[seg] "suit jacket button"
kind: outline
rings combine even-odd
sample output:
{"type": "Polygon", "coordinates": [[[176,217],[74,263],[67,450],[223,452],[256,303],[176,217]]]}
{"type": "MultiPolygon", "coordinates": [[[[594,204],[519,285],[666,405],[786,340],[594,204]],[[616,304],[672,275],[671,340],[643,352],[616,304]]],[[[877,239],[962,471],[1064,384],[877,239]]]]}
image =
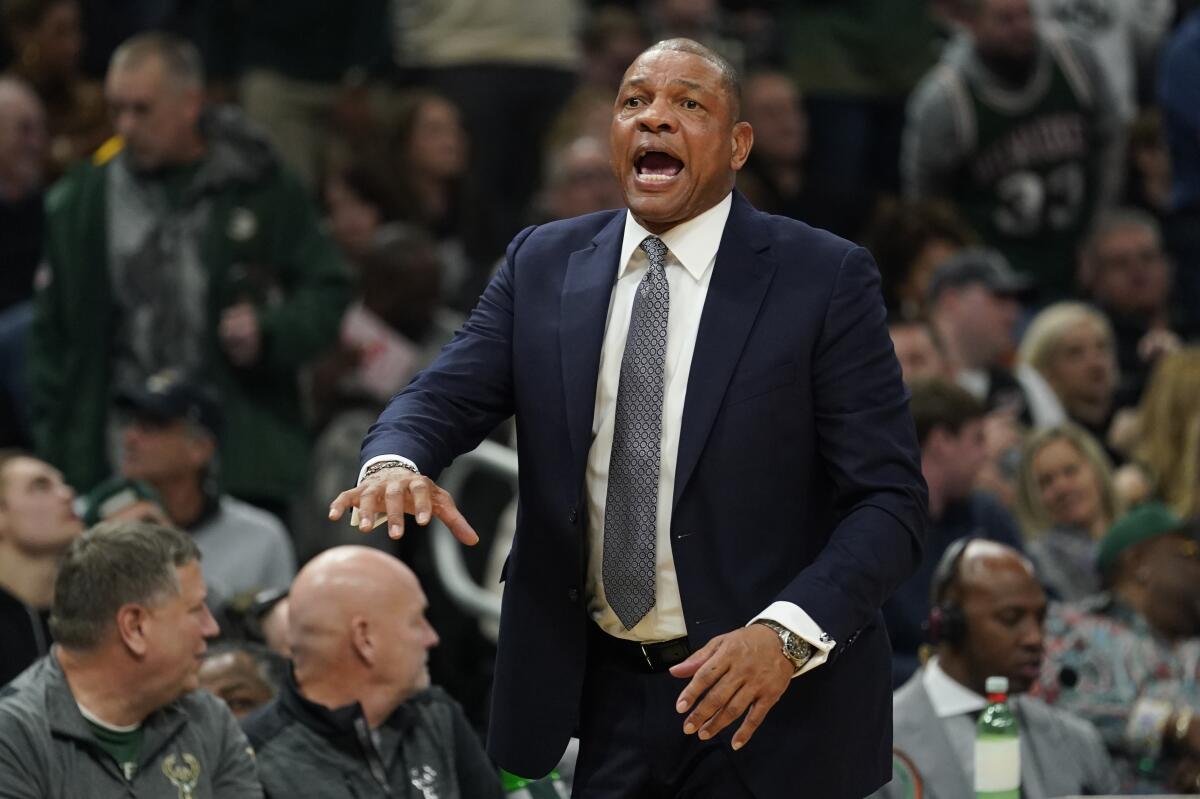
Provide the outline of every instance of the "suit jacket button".
{"type": "Polygon", "coordinates": [[[567,592],[567,596],[568,600],[572,603],[576,603],[579,598],[579,593],[578,589],[574,588],[570,588],[567,592]]]}
{"type": "Polygon", "coordinates": [[[568,518],[569,523],[573,525],[576,523],[578,514],[576,508],[572,507],[569,511],[568,518]]]}

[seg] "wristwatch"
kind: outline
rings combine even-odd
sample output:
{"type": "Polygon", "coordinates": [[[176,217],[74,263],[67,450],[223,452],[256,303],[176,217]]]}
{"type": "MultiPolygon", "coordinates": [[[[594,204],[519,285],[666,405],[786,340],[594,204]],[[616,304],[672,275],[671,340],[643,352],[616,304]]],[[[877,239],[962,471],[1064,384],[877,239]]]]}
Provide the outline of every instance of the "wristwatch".
{"type": "Polygon", "coordinates": [[[792,663],[794,667],[793,677],[797,675],[803,667],[814,654],[814,648],[812,644],[805,640],[783,625],[768,619],[757,619],[754,623],[765,626],[774,631],[780,638],[783,653],[792,663]]]}

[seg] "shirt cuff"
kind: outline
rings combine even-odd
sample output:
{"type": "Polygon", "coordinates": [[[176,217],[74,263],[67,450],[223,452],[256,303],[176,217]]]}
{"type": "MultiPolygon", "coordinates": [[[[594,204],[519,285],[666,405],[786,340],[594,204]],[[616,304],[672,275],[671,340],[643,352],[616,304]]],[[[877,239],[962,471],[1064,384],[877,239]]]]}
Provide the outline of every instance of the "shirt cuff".
{"type": "Polygon", "coordinates": [[[749,622],[752,624],[760,619],[766,619],[782,625],[812,645],[814,649],[813,655],[799,670],[794,676],[800,676],[822,665],[828,660],[829,652],[836,646],[836,642],[827,635],[805,611],[793,603],[784,601],[776,601],[749,622]]]}
{"type": "MultiPolygon", "coordinates": [[[[363,464],[359,473],[356,485],[360,485],[364,478],[368,468],[377,463],[384,461],[398,461],[411,467],[412,470],[420,474],[419,469],[413,461],[398,455],[390,454],[385,454],[373,457],[363,464]]],[[[360,522],[359,510],[356,506],[352,511],[349,524],[357,529],[360,522]]],[[[378,514],[372,529],[386,522],[387,518],[386,514],[378,514]]]]}

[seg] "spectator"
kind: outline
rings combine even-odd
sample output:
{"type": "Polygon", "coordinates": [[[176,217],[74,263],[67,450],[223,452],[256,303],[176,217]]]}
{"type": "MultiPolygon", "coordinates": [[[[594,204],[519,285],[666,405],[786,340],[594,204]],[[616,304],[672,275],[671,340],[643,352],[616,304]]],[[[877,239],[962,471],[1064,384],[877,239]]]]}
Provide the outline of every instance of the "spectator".
{"type": "Polygon", "coordinates": [[[725,36],[721,4],[716,0],[643,0],[640,4],[649,29],[651,42],[677,38],[687,38],[709,47],[723,56],[740,71],[744,67],[745,55],[741,41],[725,36]]]}
{"type": "Polygon", "coordinates": [[[73,492],[55,469],[43,462],[17,451],[0,451],[0,643],[0,687],[8,683],[36,660],[48,652],[51,641],[48,619],[59,559],[67,547],[81,532],[82,525],[73,508],[73,492]]]}
{"type": "Polygon", "coordinates": [[[1040,679],[1041,694],[1049,702],[1095,723],[1113,756],[1121,778],[1121,793],[1194,793],[1198,787],[1194,764],[1200,753],[1200,659],[1200,531],[1194,522],[1185,526],[1163,506],[1151,503],[1135,508],[1113,526],[1100,545],[1098,563],[1109,591],[1078,603],[1052,606],[1046,624],[1047,659],[1040,679]]]}
{"type": "Polygon", "coordinates": [[[547,221],[570,218],[598,211],[621,207],[623,199],[610,165],[607,144],[594,137],[584,136],[572,140],[551,152],[546,171],[546,182],[541,194],[541,217],[547,221]]]}
{"type": "Polygon", "coordinates": [[[1186,14],[1163,48],[1158,71],[1157,97],[1165,129],[1172,175],[1170,213],[1166,227],[1167,247],[1174,257],[1177,265],[1176,282],[1180,296],[1180,306],[1188,315],[1188,323],[1200,325],[1200,8],[1194,0],[1181,0],[1180,7],[1186,14]]]}
{"type": "Polygon", "coordinates": [[[221,610],[220,624],[227,640],[259,644],[286,659],[291,657],[290,645],[287,640],[288,588],[273,588],[249,594],[240,594],[233,597],[221,610]]]}
{"type": "Polygon", "coordinates": [[[894,349],[901,368],[904,381],[910,384],[917,380],[930,379],[949,379],[950,375],[940,343],[931,325],[923,320],[902,320],[890,322],[888,326],[894,349]]]}
{"type": "Polygon", "coordinates": [[[83,37],[80,20],[80,6],[78,0],[8,0],[4,6],[5,20],[16,57],[11,71],[34,87],[45,107],[49,138],[46,166],[48,179],[57,179],[76,161],[92,153],[111,134],[103,93],[95,82],[84,78],[80,71],[83,37]]]}
{"type": "Polygon", "coordinates": [[[247,117],[266,129],[281,158],[311,188],[317,187],[329,146],[329,137],[337,109],[350,104],[366,105],[366,80],[387,61],[387,0],[359,0],[345,5],[324,0],[294,0],[285,5],[216,0],[209,5],[206,36],[210,73],[215,80],[235,84],[247,117]]]}
{"type": "Polygon", "coordinates": [[[864,244],[876,258],[881,272],[884,301],[891,313],[906,319],[916,319],[927,315],[928,286],[933,274],[947,260],[965,247],[976,244],[974,234],[961,222],[952,206],[936,201],[912,203],[891,201],[883,203],[865,235],[864,244]]]}
{"type": "Polygon", "coordinates": [[[399,219],[402,214],[400,201],[390,178],[386,161],[361,157],[343,167],[331,170],[324,182],[324,199],[331,236],[351,260],[351,266],[370,248],[372,240],[382,226],[399,219]]]}
{"type": "Polygon", "coordinates": [[[743,169],[737,176],[738,187],[756,208],[765,212],[783,215],[807,222],[817,227],[829,227],[826,214],[834,214],[837,210],[827,206],[833,198],[816,198],[806,177],[806,158],[808,146],[808,124],[802,99],[790,77],[780,71],[763,71],[751,74],[745,81],[742,97],[743,118],[752,125],[755,135],[755,144],[743,169]]]}
{"type": "Polygon", "coordinates": [[[1125,188],[1127,204],[1145,211],[1161,222],[1165,220],[1170,210],[1172,183],[1172,169],[1161,115],[1157,108],[1150,107],[1142,111],[1130,128],[1126,183],[1125,188]]]}
{"type": "Polygon", "coordinates": [[[910,406],[921,447],[922,473],[928,486],[930,522],[921,565],[911,578],[901,584],[882,609],[893,649],[892,677],[895,688],[905,682],[918,667],[918,650],[924,638],[922,627],[929,614],[929,590],[936,561],[954,540],[967,536],[986,537],[1021,549],[1020,535],[1015,520],[994,498],[972,489],[987,457],[984,435],[986,408],[959,386],[940,380],[913,381],[910,406]]]}
{"type": "Polygon", "coordinates": [[[908,197],[915,199],[942,198],[955,202],[985,243],[1002,251],[1017,271],[1036,279],[1042,302],[1068,296],[1074,288],[1073,266],[1077,240],[1090,224],[1093,213],[1114,203],[1121,174],[1120,122],[1107,78],[1089,48],[1050,29],[1038,31],[1027,0],[968,0],[967,36],[953,44],[940,64],[922,82],[910,101],[902,165],[908,197]]]}
{"type": "Polygon", "coordinates": [[[357,470],[362,438],[386,402],[434,358],[460,324],[458,316],[438,306],[441,261],[433,240],[419,228],[402,224],[381,227],[368,253],[361,258],[361,298],[344,315],[338,348],[313,365],[312,394],[317,417],[323,426],[315,444],[311,482],[304,514],[298,514],[295,533],[300,557],[304,559],[338,542],[357,543],[362,536],[328,520],[323,499],[342,485],[346,474],[357,470]]]}
{"type": "Polygon", "coordinates": [[[1006,408],[1027,422],[1039,423],[1050,414],[1035,403],[1038,394],[1028,390],[1022,381],[1007,368],[1006,359],[1012,349],[1019,308],[1018,298],[1029,288],[1029,281],[1014,273],[1000,252],[981,248],[968,248],[944,262],[930,280],[928,294],[930,320],[942,346],[952,378],[990,409],[1006,408]]]}
{"type": "Polygon", "coordinates": [[[118,396],[121,441],[120,474],[124,479],[146,481],[162,499],[162,505],[173,525],[189,532],[204,556],[209,589],[215,597],[214,607],[241,592],[288,586],[296,572],[292,543],[280,521],[269,513],[220,492],[217,452],[221,426],[218,404],[201,387],[176,372],[168,371],[151,376],[142,387],[118,396]]]}
{"type": "Polygon", "coordinates": [[[625,71],[641,52],[652,43],[639,17],[633,11],[613,5],[602,5],[587,15],[580,35],[583,57],[579,75],[582,88],[589,87],[615,96],[625,71]]]}
{"type": "Polygon", "coordinates": [[[308,441],[294,378],[296,369],[333,340],[347,294],[347,277],[332,245],[320,231],[306,193],[231,108],[202,118],[202,67],[193,46],[163,34],[145,34],[127,41],[114,55],[106,86],[123,147],[73,173],[48,198],[48,275],[37,297],[30,353],[34,434],[40,453],[63,468],[72,484],[89,489],[110,471],[105,438],[112,423],[109,397],[143,386],[148,377],[170,367],[200,376],[220,397],[225,424],[221,455],[224,483],[230,492],[283,514],[307,471],[308,441]]]}
{"type": "Polygon", "coordinates": [[[485,276],[481,273],[485,264],[489,270],[497,252],[480,247],[480,230],[475,227],[482,212],[468,182],[468,148],[459,108],[442,96],[423,90],[415,90],[407,95],[398,112],[388,144],[392,168],[389,178],[395,182],[403,219],[429,230],[438,241],[443,264],[442,297],[454,298],[463,293],[461,299],[472,306],[485,276]]]}
{"type": "Polygon", "coordinates": [[[1123,503],[1114,488],[1111,463],[1098,442],[1084,430],[1068,423],[1032,433],[1023,447],[1017,481],[1016,515],[1022,526],[1028,553],[1035,564],[1042,583],[1055,598],[1065,601],[1082,599],[1101,590],[1095,563],[1099,541],[1123,510],[1123,503]]]}
{"type": "Polygon", "coordinates": [[[31,446],[28,413],[28,387],[25,373],[35,269],[41,261],[44,230],[44,198],[47,139],[45,112],[40,100],[24,80],[0,75],[0,424],[0,446],[31,446]]]}
{"type": "MultiPolygon", "coordinates": [[[[1004,676],[1009,682],[1009,704],[1020,730],[1020,795],[1025,799],[1114,792],[1117,780],[1113,765],[1095,728],[1080,719],[1024,693],[1036,682],[1043,657],[1043,622],[1047,603],[1031,563],[1018,552],[1003,545],[976,539],[964,539],[947,550],[938,565],[932,591],[930,625],[936,653],[895,695],[893,704],[894,748],[913,764],[929,797],[967,797],[975,794],[974,746],[976,717],[987,705],[985,682],[992,676],[1004,676]]],[[[900,799],[904,795],[894,782],[875,795],[881,799],[900,799]]]]}
{"type": "Polygon", "coordinates": [[[1036,371],[1051,388],[1069,420],[1081,426],[1105,445],[1109,456],[1116,462],[1124,462],[1125,456],[1108,444],[1108,431],[1113,418],[1118,375],[1112,327],[1105,316],[1090,306],[1077,302],[1062,302],[1047,307],[1035,316],[1022,339],[1018,353],[1019,363],[1036,371]]]}
{"type": "Polygon", "coordinates": [[[1104,0],[1034,0],[1033,7],[1040,19],[1056,22],[1078,40],[1087,42],[1095,51],[1097,60],[1111,87],[1122,122],[1127,125],[1134,119],[1137,109],[1138,65],[1147,61],[1157,50],[1161,40],[1171,24],[1175,11],[1175,0],[1146,0],[1111,3],[1104,0]]]}
{"type": "MultiPolygon", "coordinates": [[[[577,35],[584,12],[584,0],[419,0],[395,4],[394,48],[401,65],[460,110],[470,149],[469,172],[480,195],[492,203],[475,211],[478,233],[472,235],[471,251],[487,254],[480,262],[479,289],[485,272],[518,230],[541,179],[542,144],[548,129],[574,88],[581,55],[577,35]]],[[[610,104],[615,87],[606,87],[610,104]]]]}
{"type": "Polygon", "coordinates": [[[56,579],[51,628],[57,643],[53,651],[20,676],[0,697],[0,793],[8,796],[175,797],[179,796],[262,797],[254,760],[234,717],[218,699],[198,689],[197,672],[206,641],[219,631],[204,602],[205,588],[196,545],[187,535],[173,529],[136,522],[116,522],[93,527],[69,547],[56,579]]]}
{"type": "Polygon", "coordinates": [[[0,76],[0,265],[0,312],[32,297],[34,272],[41,259],[43,227],[44,170],[47,142],[45,113],[40,101],[23,80],[0,76]]]}
{"type": "Polygon", "coordinates": [[[1116,400],[1118,407],[1137,405],[1156,359],[1180,345],[1180,335],[1189,333],[1171,304],[1172,286],[1171,268],[1163,249],[1160,229],[1153,217],[1141,211],[1126,209],[1102,216],[1081,247],[1079,282],[1091,300],[1108,318],[1113,327],[1120,380],[1116,400]]]}
{"type": "Polygon", "coordinates": [[[1184,517],[1200,515],[1200,385],[1200,347],[1192,346],[1167,354],[1156,368],[1138,411],[1140,435],[1133,457],[1148,471],[1151,481],[1150,489],[1153,495],[1170,506],[1177,513],[1184,517]]]}
{"type": "Polygon", "coordinates": [[[168,516],[158,492],[144,481],[115,477],[101,483],[83,498],[84,511],[83,520],[85,526],[90,527],[103,521],[142,521],[167,526],[175,526],[168,516]]]}
{"type": "Polygon", "coordinates": [[[289,666],[286,659],[263,645],[244,641],[224,641],[206,649],[198,674],[199,685],[222,700],[239,720],[274,699],[287,676],[289,666]]]}
{"type": "Polygon", "coordinates": [[[872,214],[878,194],[896,194],[899,187],[898,166],[905,100],[924,72],[935,62],[938,31],[927,0],[858,0],[852,3],[782,3],[778,21],[782,60],[805,99],[811,127],[811,146],[809,152],[811,194],[849,213],[832,232],[854,238],[872,214]]]}
{"type": "Polygon", "coordinates": [[[396,558],[365,547],[339,547],[321,554],[303,569],[291,589],[289,625],[294,667],[278,698],[246,720],[245,727],[254,745],[266,794],[271,797],[321,797],[348,792],[418,798],[430,796],[501,797],[499,778],[457,704],[438,688],[431,687],[426,662],[429,649],[438,643],[438,636],[425,618],[426,600],[415,575],[396,558]]]}

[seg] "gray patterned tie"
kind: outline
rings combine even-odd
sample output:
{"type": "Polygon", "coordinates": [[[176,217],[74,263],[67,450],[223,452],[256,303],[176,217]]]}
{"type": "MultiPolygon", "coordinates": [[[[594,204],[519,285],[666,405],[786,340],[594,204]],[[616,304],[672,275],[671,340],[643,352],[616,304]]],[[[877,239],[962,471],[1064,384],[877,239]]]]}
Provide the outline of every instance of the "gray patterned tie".
{"type": "Polygon", "coordinates": [[[620,372],[606,501],[602,574],[606,599],[626,629],[632,629],[655,604],[656,568],[656,526],[664,389],[664,371],[669,305],[669,288],[665,271],[667,248],[659,238],[650,235],[639,244],[649,257],[650,267],[637,287],[620,372]]]}

